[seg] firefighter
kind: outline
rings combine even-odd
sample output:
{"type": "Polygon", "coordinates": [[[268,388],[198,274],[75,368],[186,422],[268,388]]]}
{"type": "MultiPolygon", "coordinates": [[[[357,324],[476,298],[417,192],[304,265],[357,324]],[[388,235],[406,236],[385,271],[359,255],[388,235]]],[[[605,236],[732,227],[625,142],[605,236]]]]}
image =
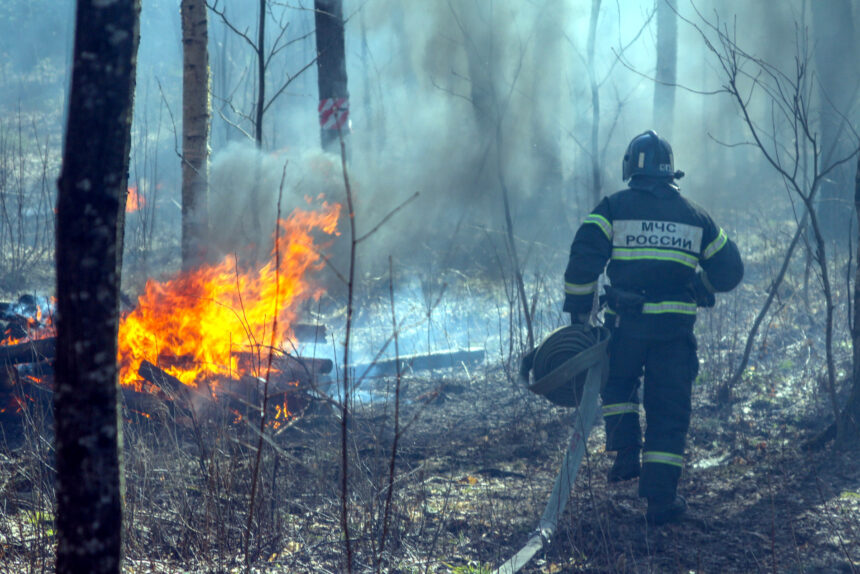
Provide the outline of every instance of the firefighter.
{"type": "Polygon", "coordinates": [[[565,274],[565,312],[570,313],[572,324],[589,322],[599,277],[605,268],[609,284],[604,287],[606,304],[605,321],[611,332],[609,378],[601,394],[606,432],[606,450],[617,453],[607,479],[612,482],[639,478],[639,495],[648,501],[646,519],[654,525],[678,520],[686,510],[686,501],[677,492],[691,412],[691,388],[699,370],[693,327],[698,306],[713,307],[716,293],[731,291],[743,277],[743,265],[737,246],[703,209],[681,195],[676,181],[685,174],[674,169],[671,145],[651,130],[632,139],[623,158],[623,179],[630,187],[604,198],[586,218],[574,237],[565,274]],[[643,445],[639,413],[639,385],[644,373],[643,396],[646,425],[643,445]]]}

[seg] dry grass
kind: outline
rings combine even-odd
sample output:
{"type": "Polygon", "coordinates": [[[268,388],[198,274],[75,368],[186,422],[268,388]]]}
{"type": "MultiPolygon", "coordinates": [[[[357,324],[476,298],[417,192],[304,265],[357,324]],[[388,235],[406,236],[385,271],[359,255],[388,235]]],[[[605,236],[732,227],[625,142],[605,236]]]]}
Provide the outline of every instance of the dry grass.
{"type": "MultiPolygon", "coordinates": [[[[716,311],[704,312],[698,328],[702,364],[683,486],[691,507],[690,518],[681,525],[648,529],[634,482],[608,486],[600,425],[592,434],[585,462],[555,540],[524,572],[643,572],[856,571],[860,557],[853,543],[860,532],[860,468],[854,458],[802,451],[798,446],[826,423],[827,403],[820,388],[822,312],[813,295],[809,313],[801,290],[785,294],[756,347],[755,365],[739,386],[731,413],[714,400],[719,381],[731,371],[767,276],[766,265],[751,264],[744,288],[722,299],[716,311]]],[[[488,360],[480,367],[405,374],[402,383],[401,425],[389,527],[381,549],[393,433],[394,379],[368,380],[362,388],[373,390],[376,401],[366,405],[356,396],[349,427],[349,517],[356,572],[480,572],[500,564],[526,540],[545,504],[565,443],[570,414],[517,387],[515,373],[520,342],[518,312],[512,283],[436,281],[398,288],[398,314],[410,352],[460,345],[465,322],[470,344],[486,347],[488,360]],[[426,302],[440,298],[440,302],[428,315],[426,302]]],[[[258,433],[253,408],[241,418],[217,405],[193,415],[155,399],[146,414],[124,410],[126,569],[130,572],[244,572],[244,545],[258,433]]],[[[248,556],[254,572],[342,572],[344,547],[340,519],[340,411],[319,399],[291,424],[268,430],[263,446],[248,556]]],[[[0,572],[40,572],[52,570],[52,445],[49,395],[26,401],[24,411],[3,413],[4,440],[0,456],[0,572]]],[[[360,285],[355,352],[381,345],[391,328],[386,285],[360,285]]],[[[538,306],[536,325],[541,336],[563,319],[558,312],[538,306]]],[[[315,311],[336,331],[338,305],[332,300],[315,311]]],[[[531,283],[539,301],[554,300],[550,282],[539,278],[531,283]]]]}

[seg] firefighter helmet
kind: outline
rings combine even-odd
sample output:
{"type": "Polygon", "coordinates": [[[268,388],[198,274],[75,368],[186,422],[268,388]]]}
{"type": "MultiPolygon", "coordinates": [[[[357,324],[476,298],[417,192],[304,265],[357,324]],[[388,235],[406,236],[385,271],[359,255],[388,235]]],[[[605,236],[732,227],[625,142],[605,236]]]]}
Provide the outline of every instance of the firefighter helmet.
{"type": "Polygon", "coordinates": [[[626,181],[632,177],[639,176],[680,179],[685,172],[674,170],[673,154],[672,149],[668,141],[660,137],[654,130],[649,130],[633,138],[628,146],[623,159],[623,180],[626,181]]]}

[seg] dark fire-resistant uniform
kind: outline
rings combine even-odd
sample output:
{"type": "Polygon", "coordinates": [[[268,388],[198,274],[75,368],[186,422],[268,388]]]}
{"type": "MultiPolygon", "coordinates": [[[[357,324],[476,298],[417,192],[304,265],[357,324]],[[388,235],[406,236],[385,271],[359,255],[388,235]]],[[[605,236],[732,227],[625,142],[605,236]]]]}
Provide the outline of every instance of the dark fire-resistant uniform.
{"type": "Polygon", "coordinates": [[[703,209],[681,196],[671,178],[632,177],[629,188],[604,198],[582,223],[572,244],[565,276],[565,310],[575,317],[590,312],[600,276],[606,266],[612,292],[634,298],[632,305],[610,297],[605,320],[611,330],[609,379],[602,393],[608,452],[640,447],[642,439],[639,417],[638,387],[644,369],[644,402],[646,425],[639,493],[651,501],[672,500],[676,495],[691,412],[691,387],[699,369],[693,328],[697,308],[695,287],[717,293],[732,290],[743,277],[743,265],[736,246],[703,209]]]}

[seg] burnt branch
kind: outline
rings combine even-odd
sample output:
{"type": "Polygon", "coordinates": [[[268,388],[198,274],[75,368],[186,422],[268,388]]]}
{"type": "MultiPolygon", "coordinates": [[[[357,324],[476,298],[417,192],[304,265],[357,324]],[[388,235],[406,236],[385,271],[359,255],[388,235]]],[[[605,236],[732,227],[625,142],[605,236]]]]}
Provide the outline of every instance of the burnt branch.
{"type": "Polygon", "coordinates": [[[28,363],[36,363],[46,360],[55,358],[56,354],[56,338],[50,337],[51,338],[39,339],[13,345],[4,345],[0,346],[0,366],[28,363]]]}

